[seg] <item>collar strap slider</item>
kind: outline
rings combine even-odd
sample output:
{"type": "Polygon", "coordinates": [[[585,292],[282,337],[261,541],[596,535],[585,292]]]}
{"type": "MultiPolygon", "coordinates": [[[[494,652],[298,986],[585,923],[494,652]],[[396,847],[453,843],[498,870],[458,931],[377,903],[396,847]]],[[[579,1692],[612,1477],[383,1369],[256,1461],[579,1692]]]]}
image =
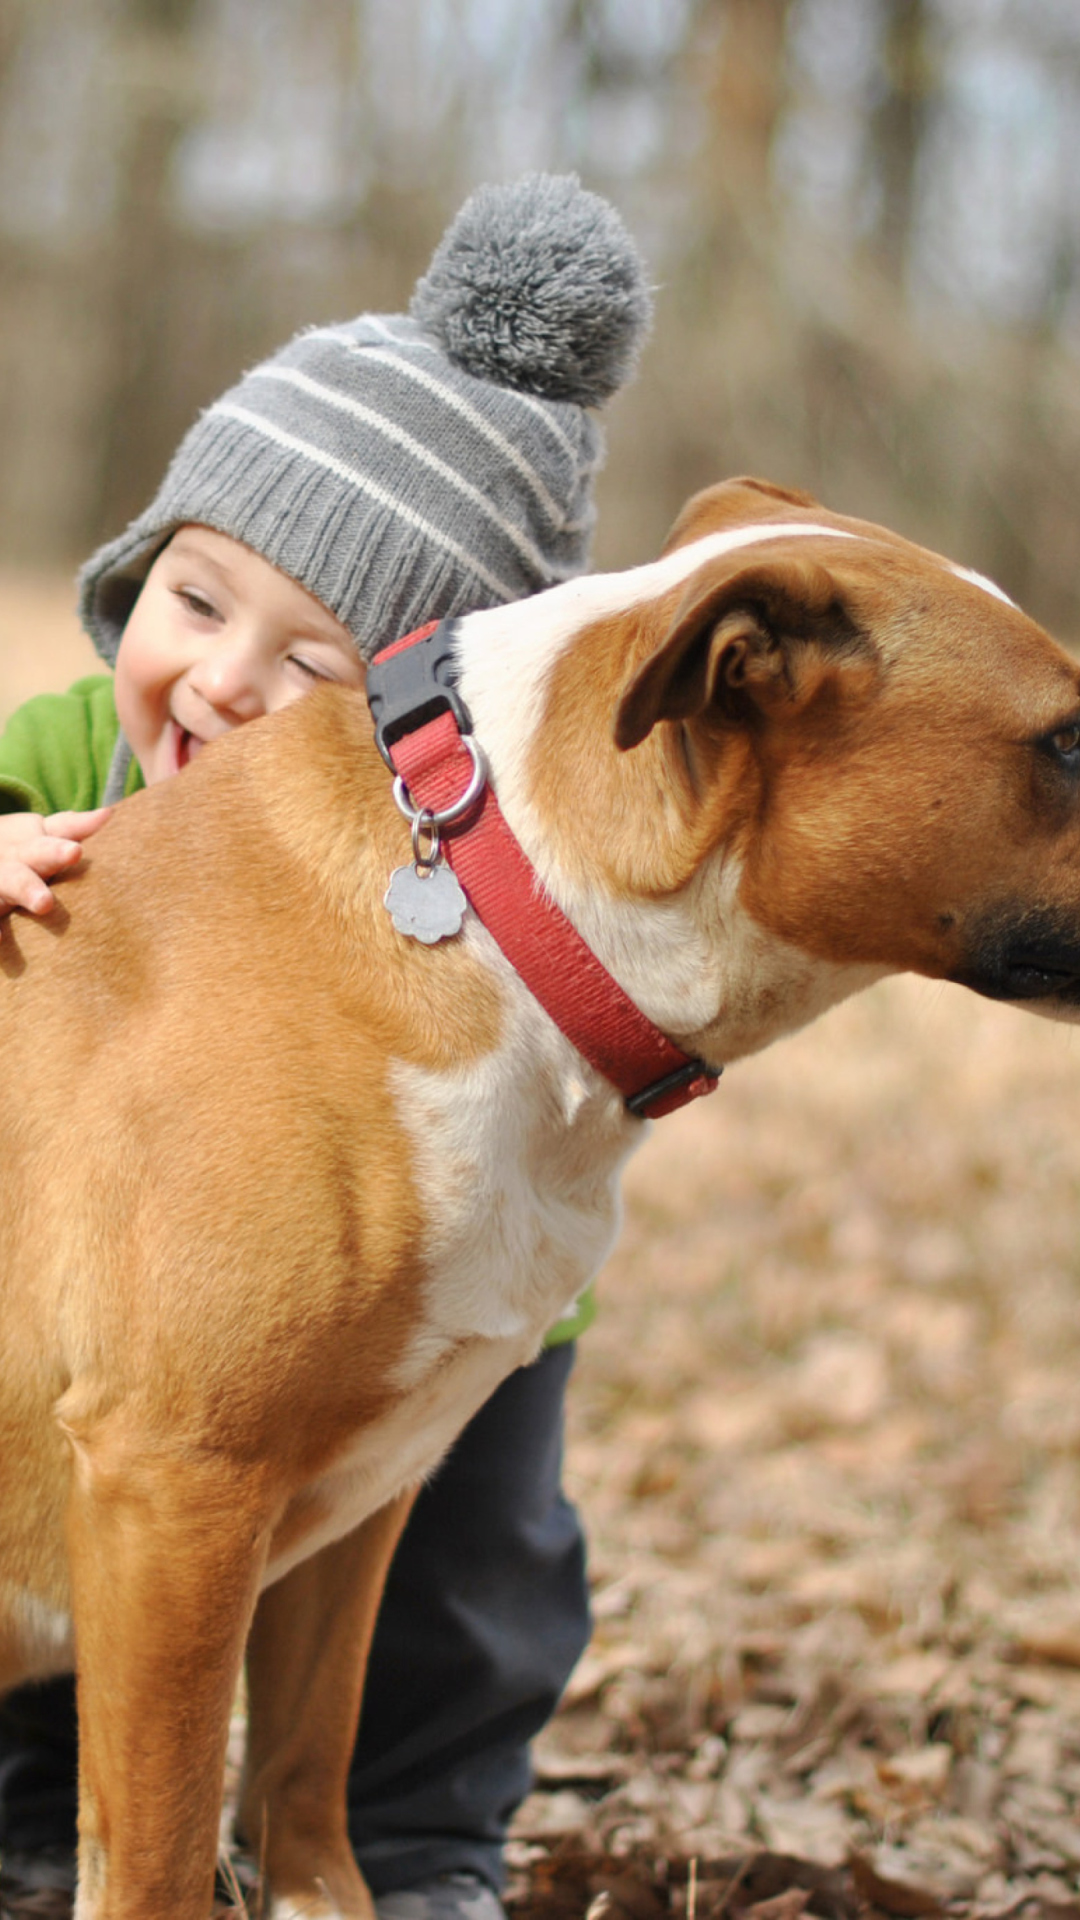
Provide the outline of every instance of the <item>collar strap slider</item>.
{"type": "Polygon", "coordinates": [[[385,763],[396,771],[389,749],[405,736],[448,710],[453,716],[461,734],[472,734],[472,719],[457,690],[457,664],[454,646],[456,623],[453,619],[433,623],[379,651],[368,665],[367,696],[375,723],[377,745],[385,763]]]}
{"type": "Polygon", "coordinates": [[[682,1105],[688,1100],[712,1093],[723,1069],[711,1067],[700,1058],[690,1058],[681,1066],[664,1075],[625,1099],[626,1109],[637,1118],[658,1118],[672,1107],[682,1105]]]}

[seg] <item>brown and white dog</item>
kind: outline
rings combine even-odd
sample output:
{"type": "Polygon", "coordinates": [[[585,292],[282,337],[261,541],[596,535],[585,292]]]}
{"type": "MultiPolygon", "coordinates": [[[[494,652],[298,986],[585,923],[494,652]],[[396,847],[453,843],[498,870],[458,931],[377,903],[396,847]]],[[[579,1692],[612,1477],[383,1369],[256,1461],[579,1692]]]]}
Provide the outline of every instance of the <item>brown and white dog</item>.
{"type": "MultiPolygon", "coordinates": [[[[210,1900],[227,1723],[246,1644],[251,1720],[240,1824],[269,1878],[272,1916],[369,1914],[344,1833],[343,1786],[373,1614],[410,1491],[501,1377],[529,1356],[604,1258],[616,1228],[618,1171],[644,1128],[541,1009],[471,911],[460,935],[426,947],[397,933],[381,899],[410,845],[362,696],[338,688],[249,727],[118,811],[47,921],[12,914],[0,940],[0,1688],[77,1664],[82,1737],[79,1920],[205,1920],[210,1900]]],[[[1080,670],[989,583],[883,530],[746,480],[692,500],[659,561],[621,575],[588,577],[459,624],[460,683],[504,813],[546,887],[637,1006],[687,1051],[719,1064],[756,1050],[884,973],[907,968],[1070,1017],[1080,1003],[1080,670]]]]}

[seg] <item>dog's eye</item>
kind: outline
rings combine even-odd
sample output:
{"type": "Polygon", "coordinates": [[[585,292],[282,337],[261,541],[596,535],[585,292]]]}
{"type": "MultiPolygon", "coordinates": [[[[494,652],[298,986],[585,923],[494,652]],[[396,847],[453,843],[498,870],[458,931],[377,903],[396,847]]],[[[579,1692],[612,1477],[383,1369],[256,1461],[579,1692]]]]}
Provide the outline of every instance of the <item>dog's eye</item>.
{"type": "Polygon", "coordinates": [[[1080,722],[1059,728],[1049,736],[1049,743],[1055,752],[1064,759],[1073,759],[1080,755],[1080,722]]]}

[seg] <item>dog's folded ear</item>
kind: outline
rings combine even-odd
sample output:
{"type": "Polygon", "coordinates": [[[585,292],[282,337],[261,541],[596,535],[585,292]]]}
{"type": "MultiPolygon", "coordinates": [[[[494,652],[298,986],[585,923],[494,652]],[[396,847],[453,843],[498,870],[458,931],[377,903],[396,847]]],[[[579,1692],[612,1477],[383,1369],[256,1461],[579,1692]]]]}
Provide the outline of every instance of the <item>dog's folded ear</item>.
{"type": "Polygon", "coordinates": [[[875,657],[871,641],[853,617],[836,573],[815,559],[802,554],[745,564],[723,555],[702,566],[687,583],[674,613],[657,637],[657,645],[624,694],[616,713],[615,742],[621,750],[639,745],[659,721],[705,719],[723,725],[745,725],[800,711],[841,672],[868,671],[875,657]]]}

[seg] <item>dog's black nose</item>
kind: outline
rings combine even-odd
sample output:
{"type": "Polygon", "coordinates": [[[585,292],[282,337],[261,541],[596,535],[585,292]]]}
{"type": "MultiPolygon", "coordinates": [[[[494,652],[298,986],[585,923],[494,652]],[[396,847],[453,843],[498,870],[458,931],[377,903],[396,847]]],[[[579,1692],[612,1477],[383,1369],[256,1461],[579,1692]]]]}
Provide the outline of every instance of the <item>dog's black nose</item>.
{"type": "Polygon", "coordinates": [[[1014,1002],[1057,1001],[1066,1006],[1080,1006],[1080,924],[1052,908],[1011,912],[1007,907],[998,907],[982,920],[969,941],[965,960],[949,977],[987,997],[1014,1002]]]}

